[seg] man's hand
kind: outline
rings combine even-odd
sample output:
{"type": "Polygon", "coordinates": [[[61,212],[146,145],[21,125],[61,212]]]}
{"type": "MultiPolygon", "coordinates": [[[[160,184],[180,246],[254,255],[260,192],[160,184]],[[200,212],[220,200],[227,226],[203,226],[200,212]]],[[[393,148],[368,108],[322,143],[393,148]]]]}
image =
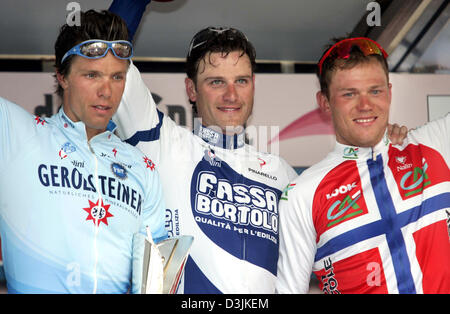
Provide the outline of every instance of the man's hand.
{"type": "Polygon", "coordinates": [[[399,125],[395,124],[388,124],[388,136],[393,145],[402,145],[405,138],[407,134],[408,130],[406,126],[399,127],[399,125]]]}

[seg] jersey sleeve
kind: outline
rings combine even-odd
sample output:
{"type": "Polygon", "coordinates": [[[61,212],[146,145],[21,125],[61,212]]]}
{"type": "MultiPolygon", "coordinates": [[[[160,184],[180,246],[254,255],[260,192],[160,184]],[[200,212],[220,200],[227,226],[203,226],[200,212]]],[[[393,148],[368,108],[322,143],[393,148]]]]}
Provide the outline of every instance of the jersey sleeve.
{"type": "Polygon", "coordinates": [[[309,284],[316,250],[315,231],[311,215],[308,211],[301,197],[301,189],[297,185],[298,179],[287,186],[283,193],[279,208],[280,212],[280,242],[279,257],[277,269],[276,293],[307,293],[309,289],[309,284]]]}
{"type": "Polygon", "coordinates": [[[148,137],[157,132],[161,122],[157,112],[156,105],[150,91],[143,80],[139,71],[132,62],[127,73],[125,89],[118,109],[113,119],[117,126],[117,131],[121,139],[134,146],[138,140],[132,138],[143,137],[148,137]]]}
{"type": "Polygon", "coordinates": [[[124,141],[129,144],[136,147],[153,160],[158,166],[164,158],[165,162],[172,157],[177,158],[181,157],[179,147],[184,147],[189,150],[188,137],[193,137],[192,132],[178,125],[171,119],[158,110],[152,96],[139,71],[133,64],[130,64],[130,68],[127,74],[127,79],[125,88],[120,105],[113,119],[117,127],[116,131],[118,136],[124,141]]]}
{"type": "Polygon", "coordinates": [[[20,147],[21,143],[24,143],[28,137],[33,135],[35,131],[32,123],[33,116],[30,114],[21,107],[5,99],[0,97],[0,164],[5,166],[5,163],[9,158],[13,158],[15,148],[20,147]]]}
{"type": "Polygon", "coordinates": [[[137,29],[139,25],[146,7],[152,0],[114,0],[110,6],[109,11],[114,13],[122,17],[125,21],[127,25],[129,34],[129,41],[132,41],[137,29]]]}
{"type": "Polygon", "coordinates": [[[443,117],[429,122],[424,125],[410,131],[410,135],[412,139],[418,142],[429,146],[435,149],[441,153],[448,167],[450,168],[450,113],[448,113],[443,117]]]}

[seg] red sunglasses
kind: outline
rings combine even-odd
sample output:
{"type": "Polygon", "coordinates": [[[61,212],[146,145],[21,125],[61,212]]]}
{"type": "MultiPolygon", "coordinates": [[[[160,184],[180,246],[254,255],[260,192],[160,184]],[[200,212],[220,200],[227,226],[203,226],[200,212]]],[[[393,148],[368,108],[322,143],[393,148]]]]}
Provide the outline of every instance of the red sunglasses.
{"type": "Polygon", "coordinates": [[[365,56],[376,54],[381,55],[386,59],[388,55],[384,49],[376,42],[368,38],[362,37],[355,38],[351,38],[342,40],[333,45],[327,52],[323,55],[318,64],[319,70],[319,74],[322,75],[322,68],[324,61],[330,57],[341,59],[345,59],[349,58],[351,50],[353,46],[357,46],[365,56]]]}

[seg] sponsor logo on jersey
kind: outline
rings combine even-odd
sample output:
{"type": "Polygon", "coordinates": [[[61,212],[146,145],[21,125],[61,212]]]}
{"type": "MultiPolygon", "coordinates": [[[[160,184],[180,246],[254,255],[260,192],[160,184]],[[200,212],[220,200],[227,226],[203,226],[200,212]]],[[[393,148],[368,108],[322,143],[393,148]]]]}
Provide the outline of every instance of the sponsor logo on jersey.
{"type": "Polygon", "coordinates": [[[397,172],[407,169],[409,169],[413,167],[412,163],[407,163],[407,157],[405,156],[397,156],[396,155],[395,160],[398,164],[396,168],[397,172]]]}
{"type": "Polygon", "coordinates": [[[359,173],[356,162],[352,161],[348,161],[343,163],[328,173],[317,188],[313,203],[313,214],[317,219],[315,218],[318,236],[327,230],[339,224],[367,213],[368,209],[363,195],[359,173]]]}
{"type": "Polygon", "coordinates": [[[83,161],[72,160],[71,162],[74,167],[84,168],[85,164],[85,162],[83,161]]]}
{"type": "Polygon", "coordinates": [[[341,185],[340,187],[335,189],[331,194],[326,194],[327,200],[336,198],[338,196],[344,196],[344,198],[335,200],[332,204],[328,209],[327,214],[327,218],[329,222],[326,227],[328,227],[362,213],[363,211],[357,203],[357,202],[361,196],[361,188],[357,186],[355,181],[353,183],[345,185],[341,185]],[[353,209],[353,212],[348,210],[353,209]]]}
{"type": "Polygon", "coordinates": [[[114,216],[109,212],[110,205],[104,203],[102,199],[100,199],[95,203],[89,200],[89,207],[82,209],[85,210],[88,214],[88,218],[87,216],[86,221],[88,220],[92,220],[94,224],[94,225],[98,226],[102,221],[105,225],[109,225],[108,224],[107,218],[112,217],[114,216]]]}
{"type": "Polygon", "coordinates": [[[62,159],[66,158],[68,155],[69,154],[76,151],[76,147],[71,143],[69,142],[65,142],[67,143],[64,143],[59,151],[58,156],[62,159]]]}
{"type": "Polygon", "coordinates": [[[343,158],[348,159],[358,159],[358,152],[359,148],[355,147],[345,147],[343,153],[343,158]]]}
{"type": "Polygon", "coordinates": [[[233,169],[222,159],[220,167],[212,165],[207,158],[202,158],[192,173],[192,180],[190,185],[191,205],[193,218],[204,235],[220,248],[239,259],[242,259],[267,270],[276,275],[278,255],[278,231],[279,227],[278,216],[278,202],[281,191],[264,183],[250,179],[233,169]]]}
{"type": "Polygon", "coordinates": [[[61,114],[62,121],[63,119],[64,121],[65,122],[63,126],[65,127],[63,128],[67,128],[69,125],[71,128],[75,128],[75,127],[71,120],[67,118],[64,114],[61,114]]]}
{"type": "Polygon", "coordinates": [[[296,184],[295,183],[291,183],[289,184],[283,189],[281,198],[279,199],[282,200],[288,200],[288,192],[296,186],[296,184]]]}
{"type": "Polygon", "coordinates": [[[324,260],[323,265],[324,263],[324,269],[325,275],[320,276],[320,279],[323,285],[322,290],[324,293],[329,294],[341,294],[339,290],[338,289],[338,282],[335,277],[334,268],[330,257],[329,259],[324,260]]]}
{"type": "Polygon", "coordinates": [[[423,159],[423,163],[422,167],[415,167],[411,170],[404,173],[400,182],[400,187],[405,191],[404,196],[407,197],[414,194],[421,193],[425,187],[431,183],[431,182],[427,173],[428,165],[424,157],[423,159]],[[411,184],[407,184],[409,177],[413,178],[411,184]]]}
{"type": "Polygon", "coordinates": [[[262,167],[265,166],[267,164],[266,161],[261,158],[258,158],[260,166],[260,169],[264,168],[262,167]]]}
{"type": "Polygon", "coordinates": [[[170,237],[177,236],[181,235],[180,234],[179,212],[178,209],[170,210],[172,209],[166,209],[165,216],[165,229],[167,230],[169,238],[170,237]]]}
{"type": "Polygon", "coordinates": [[[112,163],[111,165],[111,169],[114,175],[118,178],[122,180],[126,179],[127,177],[127,171],[125,168],[125,167],[118,163],[112,163]]]}
{"type": "Polygon", "coordinates": [[[195,210],[199,213],[206,214],[237,224],[245,226],[249,225],[267,230],[273,232],[278,232],[278,214],[277,195],[271,190],[265,190],[258,186],[247,186],[240,184],[233,184],[229,181],[223,179],[219,180],[213,172],[201,172],[198,177],[198,181],[195,206],[195,210]]]}
{"type": "MultiPolygon", "coordinates": [[[[76,168],[68,168],[63,166],[40,164],[37,171],[39,181],[43,186],[67,190],[73,192],[78,190],[83,191],[97,193],[95,185],[95,179],[93,174],[85,175],[76,168]]],[[[115,178],[102,175],[98,175],[98,185],[101,193],[106,197],[117,200],[128,207],[131,207],[131,211],[138,215],[141,215],[141,207],[144,199],[140,193],[129,186],[122,183],[115,178]]]]}
{"type": "Polygon", "coordinates": [[[220,134],[217,132],[208,128],[206,128],[202,126],[201,125],[197,135],[206,141],[213,144],[217,144],[219,142],[220,134]]]}
{"type": "Polygon", "coordinates": [[[44,125],[46,122],[46,120],[38,116],[36,116],[35,119],[37,125],[44,125]]]}
{"type": "Polygon", "coordinates": [[[355,189],[356,187],[357,189],[356,182],[352,182],[354,183],[343,185],[339,186],[341,187],[335,189],[332,193],[327,193],[326,196],[327,200],[333,197],[335,197],[339,195],[340,194],[346,194],[355,189]]]}
{"type": "Polygon", "coordinates": [[[152,172],[155,168],[155,165],[149,158],[145,156],[146,157],[143,157],[145,165],[146,163],[146,168],[149,168],[152,172]]]}
{"type": "Polygon", "coordinates": [[[204,151],[204,159],[209,162],[210,165],[216,167],[221,167],[221,159],[217,157],[213,149],[209,149],[204,151]]]}
{"type": "Polygon", "coordinates": [[[355,195],[349,196],[351,195],[346,195],[344,199],[335,201],[329,208],[327,212],[327,218],[329,222],[326,226],[329,227],[340,222],[348,219],[359,214],[363,213],[363,211],[357,203],[357,201],[361,195],[361,189],[354,194],[355,195]],[[351,208],[354,211],[350,211],[351,208]]]}
{"type": "Polygon", "coordinates": [[[255,174],[262,176],[275,181],[277,180],[277,177],[261,171],[250,168],[248,168],[248,171],[255,174]]]}
{"type": "Polygon", "coordinates": [[[397,186],[402,199],[407,199],[423,193],[424,190],[431,186],[448,180],[450,173],[446,164],[441,155],[433,149],[422,145],[415,145],[411,144],[401,151],[394,147],[390,147],[388,165],[394,175],[397,186]]]}

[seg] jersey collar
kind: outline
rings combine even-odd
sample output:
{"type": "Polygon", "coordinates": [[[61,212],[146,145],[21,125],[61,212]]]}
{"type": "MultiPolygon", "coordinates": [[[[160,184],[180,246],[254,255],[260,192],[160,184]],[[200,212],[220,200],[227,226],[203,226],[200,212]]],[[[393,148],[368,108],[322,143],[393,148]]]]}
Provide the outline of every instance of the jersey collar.
{"type": "Polygon", "coordinates": [[[361,147],[345,145],[338,142],[336,142],[334,153],[340,155],[342,159],[349,160],[359,160],[376,159],[377,155],[384,152],[388,150],[390,142],[388,135],[386,130],[384,135],[382,139],[378,144],[373,147],[361,147]]]}
{"type": "MultiPolygon", "coordinates": [[[[78,137],[82,137],[87,138],[85,125],[82,121],[74,122],[66,115],[62,105],[57,115],[57,122],[60,127],[68,133],[78,137]]],[[[96,136],[103,136],[101,135],[107,136],[111,133],[113,133],[117,126],[111,119],[107,126],[106,131],[96,136]]]]}
{"type": "Polygon", "coordinates": [[[198,136],[204,141],[209,144],[219,147],[227,149],[234,149],[243,147],[245,143],[245,130],[238,134],[230,135],[223,134],[222,132],[218,132],[210,128],[206,127],[199,123],[194,124],[194,128],[193,133],[198,136]]]}

